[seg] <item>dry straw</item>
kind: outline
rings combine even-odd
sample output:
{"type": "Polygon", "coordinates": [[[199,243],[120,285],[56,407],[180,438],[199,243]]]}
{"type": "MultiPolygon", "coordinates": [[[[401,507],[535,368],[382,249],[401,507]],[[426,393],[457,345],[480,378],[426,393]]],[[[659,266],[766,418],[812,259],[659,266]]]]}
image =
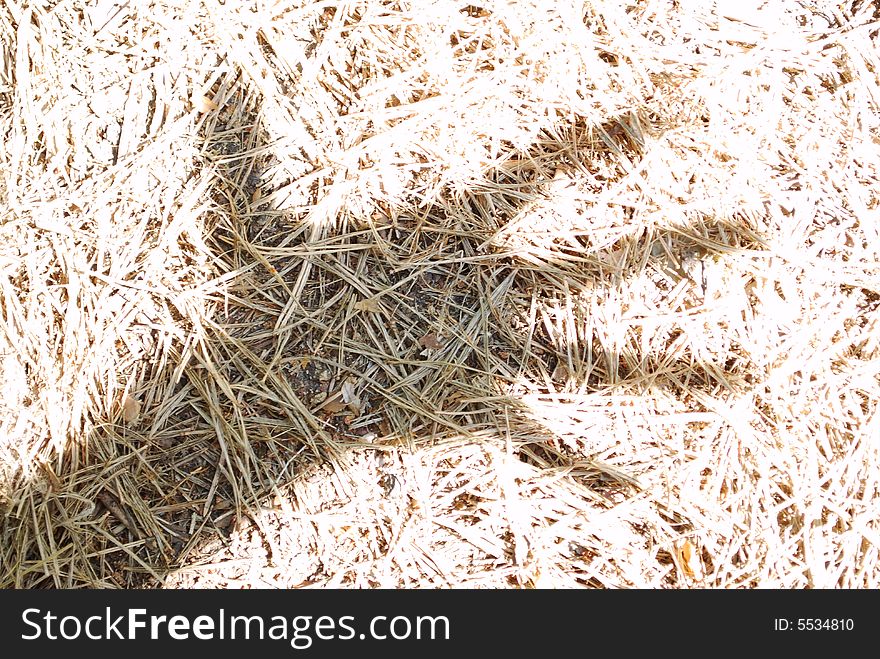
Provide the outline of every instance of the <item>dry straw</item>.
{"type": "Polygon", "coordinates": [[[880,158],[880,17],[870,2],[504,2],[246,2],[103,2],[3,2],[0,13],[0,585],[19,587],[718,587],[877,587],[880,363],[880,158]]]}

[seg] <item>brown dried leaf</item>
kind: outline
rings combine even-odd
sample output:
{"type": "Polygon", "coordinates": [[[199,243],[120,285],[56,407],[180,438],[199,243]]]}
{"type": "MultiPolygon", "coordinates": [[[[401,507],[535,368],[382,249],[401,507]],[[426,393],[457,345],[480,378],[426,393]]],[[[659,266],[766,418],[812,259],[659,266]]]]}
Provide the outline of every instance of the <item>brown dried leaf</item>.
{"type": "Polygon", "coordinates": [[[379,313],[381,310],[378,297],[374,297],[368,298],[359,301],[354,304],[354,308],[359,311],[374,313],[379,313]]]}
{"type": "Polygon", "coordinates": [[[327,400],[321,407],[321,409],[330,414],[336,414],[344,410],[348,407],[347,403],[343,401],[341,397],[338,394],[327,400]]]}
{"type": "Polygon", "coordinates": [[[418,340],[418,343],[421,347],[433,350],[439,350],[444,347],[444,343],[441,341],[436,333],[427,333],[418,340]]]}
{"type": "Polygon", "coordinates": [[[121,403],[121,408],[122,418],[125,424],[129,425],[137,421],[140,414],[141,406],[140,402],[135,398],[129,394],[124,394],[121,403]]]}

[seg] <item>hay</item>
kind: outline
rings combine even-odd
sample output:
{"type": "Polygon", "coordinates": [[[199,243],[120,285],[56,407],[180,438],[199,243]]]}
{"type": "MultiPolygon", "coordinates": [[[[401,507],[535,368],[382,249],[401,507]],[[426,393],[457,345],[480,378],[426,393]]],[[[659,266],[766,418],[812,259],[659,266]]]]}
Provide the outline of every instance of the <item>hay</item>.
{"type": "Polygon", "coordinates": [[[7,4],[0,8],[0,387],[0,585],[19,587],[784,587],[877,587],[878,403],[880,61],[880,18],[870,2],[771,3],[537,2],[176,2],[7,4]]]}

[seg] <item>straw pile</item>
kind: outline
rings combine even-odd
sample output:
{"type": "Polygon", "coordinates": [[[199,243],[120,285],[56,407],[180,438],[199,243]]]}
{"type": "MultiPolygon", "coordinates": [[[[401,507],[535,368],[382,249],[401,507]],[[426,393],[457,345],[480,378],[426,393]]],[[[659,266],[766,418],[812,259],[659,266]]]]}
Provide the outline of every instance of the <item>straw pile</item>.
{"type": "Polygon", "coordinates": [[[201,0],[9,2],[0,10],[0,587],[122,587],[878,587],[880,524],[880,13],[872,2],[602,0],[547,2],[201,0]]]}

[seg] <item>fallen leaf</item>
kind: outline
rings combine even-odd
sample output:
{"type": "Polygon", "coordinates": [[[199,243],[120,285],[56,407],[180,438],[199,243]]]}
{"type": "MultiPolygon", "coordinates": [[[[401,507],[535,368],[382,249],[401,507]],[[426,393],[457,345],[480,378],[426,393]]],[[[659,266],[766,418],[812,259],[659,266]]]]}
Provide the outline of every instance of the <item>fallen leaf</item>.
{"type": "Polygon", "coordinates": [[[200,113],[205,113],[219,109],[219,105],[205,95],[201,94],[197,94],[192,98],[192,103],[195,109],[200,113]]]}
{"type": "Polygon", "coordinates": [[[333,397],[328,399],[321,407],[322,410],[332,415],[341,412],[347,408],[348,404],[344,402],[338,394],[333,397]]]}
{"type": "Polygon", "coordinates": [[[122,419],[127,425],[136,422],[139,416],[141,407],[140,402],[132,396],[124,393],[121,404],[122,419]]]}
{"type": "Polygon", "coordinates": [[[361,403],[358,396],[355,391],[354,384],[347,381],[342,384],[341,391],[341,396],[342,400],[349,408],[353,412],[357,414],[361,413],[361,403]]]}
{"type": "Polygon", "coordinates": [[[418,343],[421,347],[433,350],[439,350],[444,347],[444,343],[440,341],[438,335],[435,333],[429,333],[421,337],[418,341],[418,343]]]}
{"type": "Polygon", "coordinates": [[[359,311],[374,313],[379,313],[381,310],[378,297],[374,297],[368,298],[359,301],[354,304],[354,308],[359,311]]]}

